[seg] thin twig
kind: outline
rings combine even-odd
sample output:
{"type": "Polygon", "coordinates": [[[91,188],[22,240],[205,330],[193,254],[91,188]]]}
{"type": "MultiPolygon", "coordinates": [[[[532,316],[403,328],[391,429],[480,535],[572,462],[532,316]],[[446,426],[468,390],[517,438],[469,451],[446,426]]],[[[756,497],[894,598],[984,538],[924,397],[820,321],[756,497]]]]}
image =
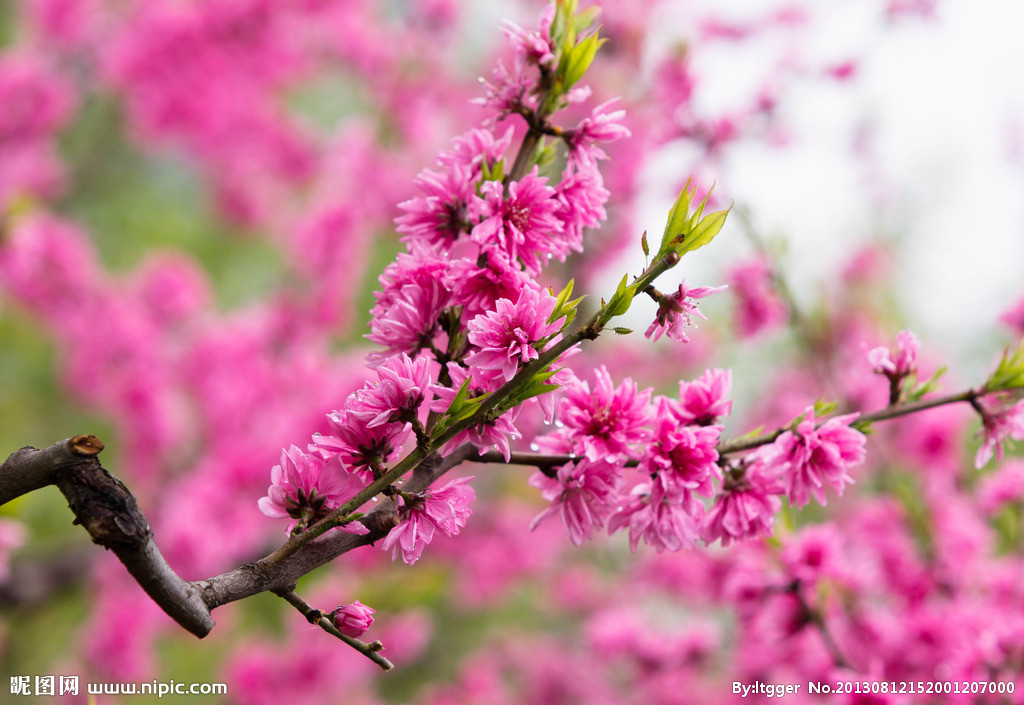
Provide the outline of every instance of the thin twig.
{"type": "Polygon", "coordinates": [[[800,582],[796,580],[791,587],[790,591],[797,600],[805,618],[809,624],[813,625],[820,635],[825,646],[837,667],[851,670],[858,673],[860,672],[844,654],[825,623],[822,613],[811,606],[803,595],[800,582]]]}
{"type": "Polygon", "coordinates": [[[297,609],[307,620],[311,624],[318,626],[326,632],[342,641],[378,665],[383,671],[391,671],[395,665],[380,653],[384,645],[379,640],[369,643],[348,636],[339,631],[331,621],[319,610],[312,607],[307,603],[292,590],[283,590],[274,592],[297,609]]]}

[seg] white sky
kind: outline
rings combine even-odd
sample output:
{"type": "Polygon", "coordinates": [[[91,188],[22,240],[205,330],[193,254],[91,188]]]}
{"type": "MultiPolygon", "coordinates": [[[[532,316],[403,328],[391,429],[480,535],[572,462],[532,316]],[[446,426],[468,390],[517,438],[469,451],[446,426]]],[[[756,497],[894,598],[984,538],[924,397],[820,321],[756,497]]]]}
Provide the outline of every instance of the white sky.
{"type": "MultiPolygon", "coordinates": [[[[795,33],[800,45],[787,44],[786,39],[726,46],[705,58],[701,98],[708,106],[727,105],[746,91],[775,57],[791,52],[808,64],[860,59],[860,71],[852,84],[830,86],[817,80],[801,84],[785,101],[785,116],[798,136],[791,147],[773,150],[758,146],[736,148],[715,177],[737,201],[750,205],[764,230],[785,235],[789,241],[788,270],[795,288],[808,292],[814,281],[839,267],[858,242],[879,228],[900,241],[899,296],[911,328],[954,356],[967,357],[980,373],[1004,340],[994,332],[996,316],[1024,294],[1024,107],[1024,1],[966,0],[940,3],[937,20],[905,20],[890,28],[882,25],[878,2],[841,0],[808,3],[816,23],[795,33]],[[858,125],[872,126],[872,148],[880,173],[870,174],[849,155],[850,132],[858,125]],[[887,204],[881,221],[869,187],[885,194],[887,204]]],[[[736,228],[725,243],[717,241],[688,264],[689,283],[719,284],[721,268],[749,247],[736,228]]],[[[650,202],[646,226],[659,233],[668,207],[659,195],[650,202]]],[[[749,12],[765,3],[732,1],[704,4],[713,11],[749,12]]]]}

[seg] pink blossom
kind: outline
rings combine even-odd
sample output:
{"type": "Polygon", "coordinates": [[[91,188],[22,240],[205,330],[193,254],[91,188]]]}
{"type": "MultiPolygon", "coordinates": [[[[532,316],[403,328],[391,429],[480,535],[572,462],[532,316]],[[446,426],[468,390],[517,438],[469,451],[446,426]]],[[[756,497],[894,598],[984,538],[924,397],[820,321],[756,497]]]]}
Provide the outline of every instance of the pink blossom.
{"type": "Polygon", "coordinates": [[[607,154],[598,147],[598,143],[615,141],[622,138],[631,137],[630,132],[621,122],[625,115],[625,110],[608,111],[619,101],[615,98],[593,108],[589,116],[580,121],[578,125],[566,133],[573,160],[585,163],[591,163],[597,159],[607,159],[607,154]]]}
{"type": "Polygon", "coordinates": [[[455,479],[438,489],[428,489],[407,500],[404,496],[399,496],[399,523],[389,532],[382,545],[383,550],[392,552],[392,560],[396,559],[400,552],[405,563],[412,566],[421,556],[424,548],[432,539],[437,529],[449,536],[458,535],[472,512],[469,505],[475,498],[475,491],[467,484],[472,477],[455,479]]]}
{"type": "Polygon", "coordinates": [[[567,437],[589,460],[626,458],[632,455],[630,445],[645,440],[649,433],[644,427],[648,420],[647,408],[650,400],[651,389],[640,391],[631,378],[625,378],[618,388],[613,387],[611,377],[606,368],[602,366],[594,371],[595,385],[592,391],[587,381],[577,380],[564,388],[564,396],[559,407],[558,419],[564,424],[567,437]]]}
{"type": "Polygon", "coordinates": [[[492,71],[491,81],[481,80],[485,97],[474,99],[475,103],[497,111],[501,116],[523,109],[534,110],[539,106],[535,93],[539,85],[539,77],[536,71],[529,70],[529,65],[522,56],[517,55],[513,59],[511,69],[500,59],[492,71]]]}
{"type": "Polygon", "coordinates": [[[899,380],[916,372],[916,364],[919,347],[919,342],[916,336],[909,330],[903,330],[898,334],[891,350],[886,347],[882,346],[871,349],[868,353],[868,359],[872,367],[873,372],[884,375],[891,379],[899,380]]]}
{"type": "Polygon", "coordinates": [[[785,431],[770,448],[765,460],[774,465],[784,481],[787,494],[795,506],[802,507],[809,502],[811,495],[822,505],[827,504],[824,488],[827,484],[841,496],[845,485],[854,483],[847,470],[863,461],[866,455],[864,434],[848,426],[857,414],[834,417],[817,426],[813,407],[807,407],[805,418],[799,423],[795,431],[785,431]]]}
{"type": "Polygon", "coordinates": [[[547,185],[547,179],[538,176],[535,168],[521,179],[508,185],[507,192],[501,183],[489,180],[480,187],[482,198],[477,198],[474,208],[480,219],[470,235],[483,249],[496,247],[512,260],[519,259],[530,274],[538,275],[544,264],[544,257],[550,255],[564,260],[570,249],[562,234],[564,227],[558,215],[562,207],[553,188],[547,185]]]}
{"type": "Polygon", "coordinates": [[[387,349],[383,352],[371,354],[367,361],[372,365],[379,365],[390,355],[403,352],[414,353],[431,341],[438,331],[438,316],[449,303],[450,293],[448,282],[448,262],[420,248],[413,248],[414,252],[400,254],[394,263],[388,266],[380,277],[381,291],[374,293],[377,300],[371,312],[371,333],[365,337],[387,349]]]}
{"type": "Polygon", "coordinates": [[[785,322],[788,316],[788,311],[785,304],[775,291],[770,266],[762,257],[735,265],[728,273],[729,287],[737,299],[736,324],[740,335],[745,338],[753,336],[760,332],[785,322]]]}
{"type": "MultiPolygon", "coordinates": [[[[315,522],[341,506],[365,487],[364,483],[346,470],[338,455],[325,460],[314,454],[308,454],[293,445],[282,451],[280,463],[271,469],[272,484],[268,490],[268,495],[258,501],[259,509],[267,516],[275,518],[293,518],[288,528],[289,532],[301,522],[303,527],[315,522]]],[[[347,533],[367,533],[366,529],[357,521],[338,528],[347,533]]]]}
{"type": "Polygon", "coordinates": [[[409,422],[423,403],[429,404],[432,397],[432,386],[436,384],[439,365],[424,354],[414,359],[403,353],[389,358],[377,370],[379,381],[358,391],[350,397],[346,405],[346,410],[351,417],[365,424],[367,428],[374,428],[388,423],[409,422]]]}
{"type": "Polygon", "coordinates": [[[132,283],[132,293],[145,307],[153,318],[160,323],[172,324],[181,322],[204,308],[210,301],[209,285],[205,274],[193,261],[178,256],[164,255],[155,257],[141,265],[132,283]]]}
{"type": "Polygon", "coordinates": [[[610,534],[628,526],[631,551],[636,552],[641,538],[660,554],[665,550],[677,551],[684,547],[691,547],[699,537],[699,526],[704,513],[703,505],[696,501],[691,493],[679,484],[668,480],[668,475],[662,475],[650,481],[639,484],[633,488],[628,497],[608,519],[608,530],[610,534]]]}
{"type": "Polygon", "coordinates": [[[566,244],[572,251],[583,251],[583,230],[588,227],[596,229],[607,216],[604,206],[611,194],[605,187],[602,176],[595,165],[583,165],[574,170],[568,168],[563,172],[561,181],[555,188],[558,199],[561,205],[558,216],[563,221],[566,244]]]}
{"type": "Polygon", "coordinates": [[[558,467],[554,478],[538,472],[531,477],[530,484],[540,490],[543,498],[552,504],[533,519],[530,525],[531,530],[549,517],[558,514],[568,532],[571,541],[577,546],[592,535],[593,528],[603,527],[605,518],[615,509],[616,489],[619,480],[620,468],[603,460],[592,461],[585,458],[558,467]]]}
{"type": "Polygon", "coordinates": [[[440,251],[448,251],[459,237],[470,230],[468,205],[475,192],[475,184],[466,166],[455,165],[446,172],[436,172],[428,169],[421,172],[413,181],[424,194],[399,203],[399,207],[406,213],[396,219],[398,233],[403,233],[407,240],[416,239],[428,243],[440,251]]]}
{"type": "Polygon", "coordinates": [[[75,98],[70,85],[56,75],[40,56],[10,52],[0,55],[0,104],[5,105],[0,117],[0,148],[6,149],[16,143],[35,142],[52,136],[55,131],[66,122],[74,107],[75,98]]]}
{"type": "Polygon", "coordinates": [[[509,261],[503,253],[492,249],[484,252],[482,266],[473,260],[459,259],[452,262],[450,270],[450,277],[455,290],[454,300],[463,306],[464,314],[470,318],[483,313],[494,310],[496,301],[503,298],[516,301],[525,288],[538,286],[531,277],[509,261]]]}
{"type": "Polygon", "coordinates": [[[527,31],[513,22],[506,20],[503,24],[503,31],[508,36],[517,55],[526,61],[534,63],[540,66],[549,67],[555,59],[550,34],[551,24],[554,17],[554,4],[549,4],[545,8],[539,22],[538,30],[527,31]]]}
{"type": "Polygon", "coordinates": [[[1019,401],[1011,406],[994,407],[992,403],[984,399],[978,401],[983,424],[983,429],[979,432],[982,437],[982,442],[976,454],[975,465],[979,469],[985,466],[994,456],[1001,460],[1003,456],[1003,444],[1007,439],[1018,440],[1024,440],[1024,400],[1019,401]]]}
{"type": "Polygon", "coordinates": [[[453,139],[449,150],[442,150],[437,157],[437,162],[444,167],[451,169],[468,166],[474,182],[481,173],[484,162],[491,168],[500,160],[511,145],[515,129],[510,125],[502,135],[498,137],[491,129],[475,128],[453,139]]]}
{"type": "Polygon", "coordinates": [[[781,507],[781,500],[776,496],[784,492],[783,484],[772,468],[764,462],[764,453],[755,451],[747,457],[745,468],[729,472],[723,482],[723,488],[705,518],[702,528],[703,538],[709,544],[720,538],[723,548],[734,541],[740,541],[771,534],[775,515],[781,507]]]}
{"type": "Polygon", "coordinates": [[[383,467],[395,457],[411,434],[411,426],[407,423],[389,423],[371,428],[357,419],[347,410],[330,412],[327,416],[330,433],[326,434],[315,433],[308,449],[327,459],[334,455],[339,455],[341,462],[365,480],[370,479],[375,471],[383,467]]]}
{"type": "Polygon", "coordinates": [[[710,425],[717,423],[719,419],[729,415],[732,409],[732,401],[727,398],[731,390],[731,370],[715,369],[707,369],[700,377],[690,382],[680,380],[679,385],[679,401],[668,400],[668,408],[678,421],[685,424],[710,425]]]}
{"type": "Polygon", "coordinates": [[[555,336],[560,330],[563,320],[548,322],[556,303],[556,299],[544,290],[524,288],[515,303],[508,299],[501,299],[496,302],[496,310],[478,315],[467,324],[468,340],[476,349],[465,358],[468,365],[486,370],[498,370],[506,382],[511,380],[521,366],[540,357],[535,345],[543,339],[555,336]]]}
{"type": "Polygon", "coordinates": [[[363,604],[356,599],[353,603],[337,607],[329,616],[334,625],[342,634],[354,638],[362,636],[374,622],[373,615],[375,610],[363,604]]]}
{"type": "Polygon", "coordinates": [[[706,496],[713,494],[711,479],[720,477],[718,462],[719,456],[716,446],[722,430],[721,426],[681,426],[670,412],[666,398],[659,398],[653,436],[644,446],[644,453],[639,465],[640,472],[652,475],[659,474],[665,484],[684,493],[696,492],[706,496]]]}
{"type": "Polygon", "coordinates": [[[724,290],[728,286],[687,288],[684,280],[679,287],[678,291],[671,295],[662,295],[659,300],[659,307],[655,319],[645,333],[645,337],[657,341],[663,334],[667,334],[669,338],[677,342],[685,343],[690,341],[684,330],[688,326],[693,325],[692,317],[696,316],[702,319],[707,319],[697,308],[696,300],[705,297],[710,294],[724,290]]]}

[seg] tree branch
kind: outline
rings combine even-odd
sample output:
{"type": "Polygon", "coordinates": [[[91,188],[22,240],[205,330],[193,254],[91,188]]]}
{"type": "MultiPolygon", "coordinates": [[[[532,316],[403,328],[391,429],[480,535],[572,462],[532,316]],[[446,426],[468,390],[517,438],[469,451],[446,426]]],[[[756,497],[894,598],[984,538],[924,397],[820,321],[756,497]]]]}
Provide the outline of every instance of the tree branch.
{"type": "MultiPolygon", "coordinates": [[[[393,501],[384,500],[360,520],[369,531],[367,535],[356,535],[334,532],[301,546],[294,552],[276,564],[270,564],[271,555],[223,574],[194,583],[203,592],[206,603],[211,609],[266,591],[285,591],[293,589],[298,578],[358,547],[371,544],[387,535],[397,520],[393,501]]],[[[418,465],[402,488],[406,492],[422,492],[446,472],[464,462],[473,459],[479,454],[472,444],[466,443],[447,456],[431,455],[418,465]]]]}
{"type": "MultiPolygon", "coordinates": [[[[210,612],[217,607],[267,591],[282,593],[291,592],[299,578],[355,548],[372,543],[388,534],[397,519],[392,500],[384,500],[361,520],[370,532],[364,536],[335,532],[306,544],[275,566],[268,566],[266,557],[210,579],[190,582],[179,577],[165,561],[154,541],[151,529],[131,492],[101,466],[96,456],[105,446],[95,436],[75,436],[42,450],[26,447],[12,453],[0,467],[0,498],[3,503],[47,485],[56,485],[65,496],[75,517],[74,523],[82,525],[96,543],[114,552],[139,584],[161,609],[185,629],[202,639],[215,626],[210,612]]],[[[430,455],[417,466],[403,488],[410,492],[421,492],[446,472],[478,454],[474,446],[465,443],[448,456],[430,455]]]]}
{"type": "Polygon", "coordinates": [[[190,583],[181,579],[164,560],[153,539],[152,531],[131,492],[100,465],[97,456],[105,445],[95,436],[84,435],[70,438],[42,450],[27,447],[14,452],[0,467],[0,503],[5,503],[23,494],[53,484],[62,492],[75,516],[75,523],[84,526],[94,542],[114,552],[137,582],[164,611],[188,631],[202,638],[212,629],[214,622],[200,592],[190,583]]]}

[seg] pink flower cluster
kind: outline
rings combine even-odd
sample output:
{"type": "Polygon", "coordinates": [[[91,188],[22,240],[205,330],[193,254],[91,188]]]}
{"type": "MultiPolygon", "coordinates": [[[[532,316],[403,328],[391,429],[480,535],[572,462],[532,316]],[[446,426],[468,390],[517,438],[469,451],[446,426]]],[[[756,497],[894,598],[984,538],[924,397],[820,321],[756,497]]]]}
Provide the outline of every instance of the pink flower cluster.
{"type": "Polygon", "coordinates": [[[717,422],[731,411],[729,372],[709,369],[697,381],[680,383],[679,399],[656,396],[652,402],[649,389],[641,394],[629,378],[615,389],[605,368],[595,371],[595,388],[580,380],[566,386],[557,417],[563,427],[538,439],[538,449],[580,457],[547,474],[537,472],[530,481],[552,504],[533,521],[534,526],[549,516],[559,515],[576,545],[608,522],[609,533],[628,528],[634,552],[642,540],[659,552],[721,539],[723,545],[772,533],[774,516],[781,506],[780,495],[786,495],[793,506],[804,506],[812,496],[821,504],[826,504],[826,487],[841,495],[845,486],[853,482],[848,470],[864,461],[864,435],[850,426],[857,414],[834,417],[823,422],[816,421],[813,408],[808,408],[798,424],[737,462],[720,458],[717,445],[723,428],[717,422]],[[640,478],[629,482],[627,469],[635,465],[640,478]],[[714,499],[709,512],[699,497],[714,499]]]}
{"type": "Polygon", "coordinates": [[[717,444],[722,428],[711,424],[730,409],[728,372],[713,369],[693,384],[680,383],[680,399],[652,398],[650,390],[641,391],[630,378],[615,387],[606,368],[595,369],[595,387],[579,379],[567,384],[555,415],[562,427],[536,440],[538,447],[547,452],[565,453],[578,457],[549,474],[537,473],[530,480],[552,504],[532,521],[534,527],[549,516],[560,515],[573,543],[579,544],[607,522],[610,533],[629,527],[631,545],[635,551],[641,539],[659,551],[690,546],[699,538],[703,507],[695,495],[713,495],[712,479],[719,478],[717,444]],[[627,481],[627,465],[635,465],[642,480],[627,481]]]}

